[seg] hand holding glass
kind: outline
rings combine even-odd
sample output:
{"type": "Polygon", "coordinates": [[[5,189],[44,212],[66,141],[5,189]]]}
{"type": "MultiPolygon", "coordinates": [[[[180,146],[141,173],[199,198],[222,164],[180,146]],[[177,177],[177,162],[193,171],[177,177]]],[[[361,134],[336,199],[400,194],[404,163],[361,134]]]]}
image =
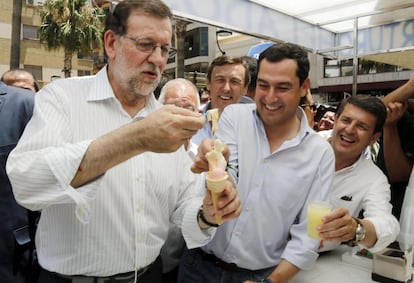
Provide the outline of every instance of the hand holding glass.
{"type": "Polygon", "coordinates": [[[307,228],[308,236],[313,239],[320,239],[319,236],[319,232],[316,228],[323,223],[322,219],[325,215],[329,214],[332,208],[332,206],[330,203],[321,201],[312,201],[312,202],[308,204],[308,209],[307,207],[308,215],[308,223],[307,228]]]}

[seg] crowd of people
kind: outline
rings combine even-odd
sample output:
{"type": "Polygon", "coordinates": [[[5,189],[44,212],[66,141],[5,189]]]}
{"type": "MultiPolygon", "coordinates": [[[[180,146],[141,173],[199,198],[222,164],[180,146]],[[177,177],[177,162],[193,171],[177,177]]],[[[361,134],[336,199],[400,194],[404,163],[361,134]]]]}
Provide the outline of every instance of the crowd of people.
{"type": "Polygon", "coordinates": [[[0,277],[3,283],[117,282],[188,283],[200,282],[213,283],[289,282],[299,271],[312,269],[320,253],[334,249],[341,245],[359,246],[374,253],[397,243],[405,191],[408,183],[413,184],[414,120],[409,101],[414,95],[414,73],[406,83],[383,98],[367,95],[356,95],[342,100],[337,107],[322,107],[314,101],[310,88],[310,64],[306,49],[291,43],[274,44],[261,52],[258,59],[223,55],[214,59],[208,69],[206,87],[200,90],[191,82],[181,77],[162,82],[168,59],[177,52],[172,45],[172,11],[162,0],[139,1],[123,0],[106,17],[103,39],[108,62],[96,75],[55,80],[40,89],[32,74],[22,69],[11,70],[3,74],[0,84],[0,118],[4,127],[0,134],[1,160],[0,179],[2,220],[0,254],[0,277]],[[210,169],[205,155],[213,149],[216,138],[223,142],[229,177],[216,208],[205,184],[205,173],[210,169]],[[334,209],[323,218],[318,230],[320,241],[307,236],[307,206],[312,200],[328,201],[334,209]],[[215,133],[205,115],[212,109],[218,109],[218,128],[215,133]],[[218,224],[216,216],[222,217],[224,223],[218,224]]]}

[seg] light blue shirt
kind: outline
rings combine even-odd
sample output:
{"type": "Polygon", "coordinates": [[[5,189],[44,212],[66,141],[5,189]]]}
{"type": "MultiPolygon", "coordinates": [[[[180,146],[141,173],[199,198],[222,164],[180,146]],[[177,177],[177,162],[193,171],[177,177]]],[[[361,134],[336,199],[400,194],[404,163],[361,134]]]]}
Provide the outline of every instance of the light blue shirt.
{"type": "MultiPolygon", "coordinates": [[[[198,147],[201,143],[203,139],[208,138],[213,138],[214,136],[211,127],[211,122],[207,121],[204,125],[203,128],[199,129],[196,134],[192,137],[191,142],[195,144],[198,147]]],[[[210,108],[211,106],[211,102],[209,102],[203,107],[202,112],[203,113],[205,114],[210,108]]]]}
{"type": "Polygon", "coordinates": [[[243,208],[241,215],[236,219],[225,223],[217,229],[216,234],[212,241],[203,248],[206,252],[212,252],[218,257],[227,262],[232,262],[243,268],[254,270],[276,266],[282,258],[302,269],[310,269],[318,256],[317,251],[319,241],[310,239],[306,232],[307,218],[306,204],[312,200],[328,200],[334,171],[334,155],[330,145],[308,126],[303,110],[298,107],[297,114],[301,121],[300,129],[296,137],[283,143],[275,152],[271,153],[263,124],[257,113],[255,104],[236,104],[226,107],[220,118],[217,137],[228,145],[231,153],[229,163],[236,166],[236,172],[229,170],[237,185],[238,194],[241,199],[243,208]]]}

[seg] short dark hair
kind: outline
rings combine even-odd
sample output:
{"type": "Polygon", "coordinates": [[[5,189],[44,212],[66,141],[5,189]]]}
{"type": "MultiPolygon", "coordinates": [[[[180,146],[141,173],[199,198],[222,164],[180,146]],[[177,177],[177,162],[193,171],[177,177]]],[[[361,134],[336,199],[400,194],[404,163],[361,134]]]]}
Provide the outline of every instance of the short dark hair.
{"type": "Polygon", "coordinates": [[[115,7],[112,12],[107,15],[105,22],[105,26],[104,33],[108,30],[112,30],[116,35],[122,35],[126,33],[127,25],[127,21],[132,11],[137,10],[141,10],[147,14],[161,18],[168,18],[172,19],[173,17],[172,11],[170,9],[163,1],[159,0],[125,0],[118,3],[115,7]]]}
{"type": "Polygon", "coordinates": [[[299,79],[300,85],[302,85],[309,75],[310,64],[309,61],[307,51],[303,48],[295,44],[289,43],[279,43],[271,46],[266,49],[260,54],[258,62],[258,70],[260,70],[260,66],[261,62],[265,59],[271,62],[279,62],[285,59],[292,59],[296,61],[297,65],[297,69],[296,74],[299,79]]]}
{"type": "Polygon", "coordinates": [[[256,87],[257,81],[257,69],[258,61],[256,58],[248,56],[242,56],[241,58],[247,63],[250,75],[250,82],[248,86],[248,90],[250,91],[254,91],[256,87]]]}
{"type": "Polygon", "coordinates": [[[338,108],[338,109],[336,114],[338,118],[344,110],[347,104],[351,104],[366,111],[370,113],[376,117],[376,124],[374,129],[374,133],[381,132],[385,122],[387,115],[387,111],[385,106],[382,101],[378,98],[374,96],[366,95],[354,95],[344,99],[343,99],[338,108]]]}
{"type": "Polygon", "coordinates": [[[211,77],[213,70],[216,66],[233,65],[239,65],[239,64],[243,66],[245,70],[245,75],[244,86],[248,86],[250,82],[250,74],[249,69],[247,64],[242,58],[238,57],[232,57],[227,55],[223,55],[214,59],[210,65],[209,66],[207,72],[207,78],[211,83],[211,77]]]}

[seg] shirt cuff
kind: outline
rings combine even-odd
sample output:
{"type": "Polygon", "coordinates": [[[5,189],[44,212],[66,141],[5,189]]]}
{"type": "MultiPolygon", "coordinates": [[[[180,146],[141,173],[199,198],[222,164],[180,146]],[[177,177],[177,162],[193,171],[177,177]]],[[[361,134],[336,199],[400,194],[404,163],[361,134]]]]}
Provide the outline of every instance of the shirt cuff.
{"type": "Polygon", "coordinates": [[[188,248],[191,249],[203,246],[207,244],[214,236],[217,228],[212,227],[207,229],[201,229],[199,226],[197,217],[198,211],[202,204],[202,198],[198,198],[196,201],[194,200],[188,205],[185,211],[183,216],[182,227],[182,232],[188,248]]]}
{"type": "Polygon", "coordinates": [[[79,221],[83,223],[88,223],[90,218],[90,201],[95,199],[96,195],[96,191],[100,183],[101,177],[78,188],[74,189],[70,184],[77,171],[82,160],[92,140],[88,140],[76,144],[68,145],[62,148],[58,148],[49,152],[45,157],[46,161],[50,167],[55,176],[60,188],[76,205],[75,213],[79,221]]]}
{"type": "Polygon", "coordinates": [[[376,243],[370,248],[360,243],[357,244],[363,248],[368,249],[372,253],[376,253],[381,251],[387,247],[391,243],[396,239],[399,233],[399,224],[394,216],[390,215],[391,216],[375,217],[370,217],[364,218],[371,222],[375,228],[377,239],[376,243]]]}

